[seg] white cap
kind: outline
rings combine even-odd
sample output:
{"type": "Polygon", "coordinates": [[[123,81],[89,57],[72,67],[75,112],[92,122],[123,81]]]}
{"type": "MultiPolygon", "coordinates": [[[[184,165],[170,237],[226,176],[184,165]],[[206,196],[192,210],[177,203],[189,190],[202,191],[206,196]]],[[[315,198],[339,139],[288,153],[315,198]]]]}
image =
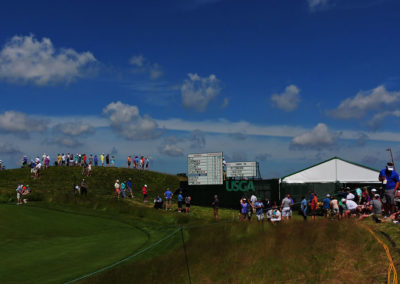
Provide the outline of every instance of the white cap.
{"type": "Polygon", "coordinates": [[[374,188],[370,191],[372,192],[376,192],[378,191],[374,188]]]}
{"type": "Polygon", "coordinates": [[[327,194],[326,197],[330,197],[330,194],[327,194]]]}
{"type": "Polygon", "coordinates": [[[347,200],[343,198],[341,201],[341,202],[345,202],[347,200]]]}
{"type": "Polygon", "coordinates": [[[147,184],[145,184],[144,187],[147,187],[147,184]]]}
{"type": "Polygon", "coordinates": [[[375,194],[376,199],[377,198],[380,198],[380,195],[379,194],[375,194]]]}

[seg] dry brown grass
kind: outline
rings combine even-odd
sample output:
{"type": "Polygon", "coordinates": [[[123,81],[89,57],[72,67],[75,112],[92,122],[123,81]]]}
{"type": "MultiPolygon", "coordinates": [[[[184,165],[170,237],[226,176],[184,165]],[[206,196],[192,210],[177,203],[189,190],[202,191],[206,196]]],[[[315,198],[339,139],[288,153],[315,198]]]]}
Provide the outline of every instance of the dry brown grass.
{"type": "MultiPolygon", "coordinates": [[[[235,223],[209,227],[189,229],[190,239],[187,243],[187,247],[192,283],[374,283],[382,283],[386,280],[387,262],[385,253],[381,247],[366,230],[351,220],[345,220],[341,222],[323,220],[316,222],[294,222],[275,226],[269,225],[235,223]]],[[[187,283],[186,267],[182,247],[148,261],[138,261],[116,268],[84,282],[88,283],[187,283]]]]}

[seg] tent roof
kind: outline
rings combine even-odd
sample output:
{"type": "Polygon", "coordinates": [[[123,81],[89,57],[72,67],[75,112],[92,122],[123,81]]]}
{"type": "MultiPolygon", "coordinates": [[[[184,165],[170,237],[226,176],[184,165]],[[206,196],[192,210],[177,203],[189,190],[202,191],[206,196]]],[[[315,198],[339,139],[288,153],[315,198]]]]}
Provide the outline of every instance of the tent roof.
{"type": "Polygon", "coordinates": [[[283,177],[281,178],[281,182],[286,183],[328,183],[332,182],[349,183],[379,183],[378,179],[379,171],[377,170],[363,165],[348,161],[338,157],[334,157],[327,160],[304,169],[283,177]]]}

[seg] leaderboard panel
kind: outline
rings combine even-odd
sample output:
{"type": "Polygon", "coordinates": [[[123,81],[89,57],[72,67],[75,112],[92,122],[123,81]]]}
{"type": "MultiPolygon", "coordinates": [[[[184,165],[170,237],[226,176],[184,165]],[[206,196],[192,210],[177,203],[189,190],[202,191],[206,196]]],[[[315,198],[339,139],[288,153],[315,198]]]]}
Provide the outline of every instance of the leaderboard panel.
{"type": "Polygon", "coordinates": [[[188,156],[188,185],[210,185],[223,184],[223,155],[222,151],[217,153],[190,154],[188,156]]]}
{"type": "Polygon", "coordinates": [[[258,163],[256,162],[237,162],[235,163],[227,163],[227,177],[229,178],[252,177],[256,177],[257,175],[258,163]]]}

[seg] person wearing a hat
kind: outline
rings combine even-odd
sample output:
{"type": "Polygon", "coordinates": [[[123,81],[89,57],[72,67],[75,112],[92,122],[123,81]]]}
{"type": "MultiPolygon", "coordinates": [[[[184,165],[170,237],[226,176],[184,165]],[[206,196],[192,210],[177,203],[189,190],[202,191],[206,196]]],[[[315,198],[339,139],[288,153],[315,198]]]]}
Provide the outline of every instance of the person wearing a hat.
{"type": "Polygon", "coordinates": [[[147,202],[147,198],[148,192],[147,184],[145,184],[142,189],[143,197],[143,202],[145,203],[147,202]]]}
{"type": "Polygon", "coordinates": [[[369,204],[371,207],[371,211],[373,215],[377,218],[381,218],[382,216],[382,203],[381,203],[379,194],[375,194],[374,193],[373,198],[369,203],[369,204]]]}
{"type": "Polygon", "coordinates": [[[352,193],[351,192],[350,188],[348,187],[345,189],[347,190],[347,194],[346,199],[349,200],[353,200],[355,199],[355,195],[352,193]]]}
{"type": "Polygon", "coordinates": [[[325,198],[323,200],[323,210],[325,218],[328,218],[329,217],[330,205],[330,194],[327,194],[325,198]]]}
{"type": "Polygon", "coordinates": [[[390,216],[393,212],[394,214],[394,204],[395,192],[399,189],[400,183],[400,181],[398,173],[394,170],[394,166],[392,162],[388,162],[386,168],[381,170],[379,176],[379,181],[381,181],[384,189],[384,196],[386,200],[385,208],[385,212],[387,216],[390,216]]]}
{"type": "Polygon", "coordinates": [[[118,199],[120,198],[120,192],[121,194],[120,188],[120,184],[118,179],[117,179],[114,185],[116,194],[118,199]]]}
{"type": "Polygon", "coordinates": [[[345,203],[347,208],[346,215],[349,217],[351,217],[352,214],[356,214],[357,213],[357,209],[358,207],[357,203],[352,200],[348,199],[343,202],[345,203]]]}

